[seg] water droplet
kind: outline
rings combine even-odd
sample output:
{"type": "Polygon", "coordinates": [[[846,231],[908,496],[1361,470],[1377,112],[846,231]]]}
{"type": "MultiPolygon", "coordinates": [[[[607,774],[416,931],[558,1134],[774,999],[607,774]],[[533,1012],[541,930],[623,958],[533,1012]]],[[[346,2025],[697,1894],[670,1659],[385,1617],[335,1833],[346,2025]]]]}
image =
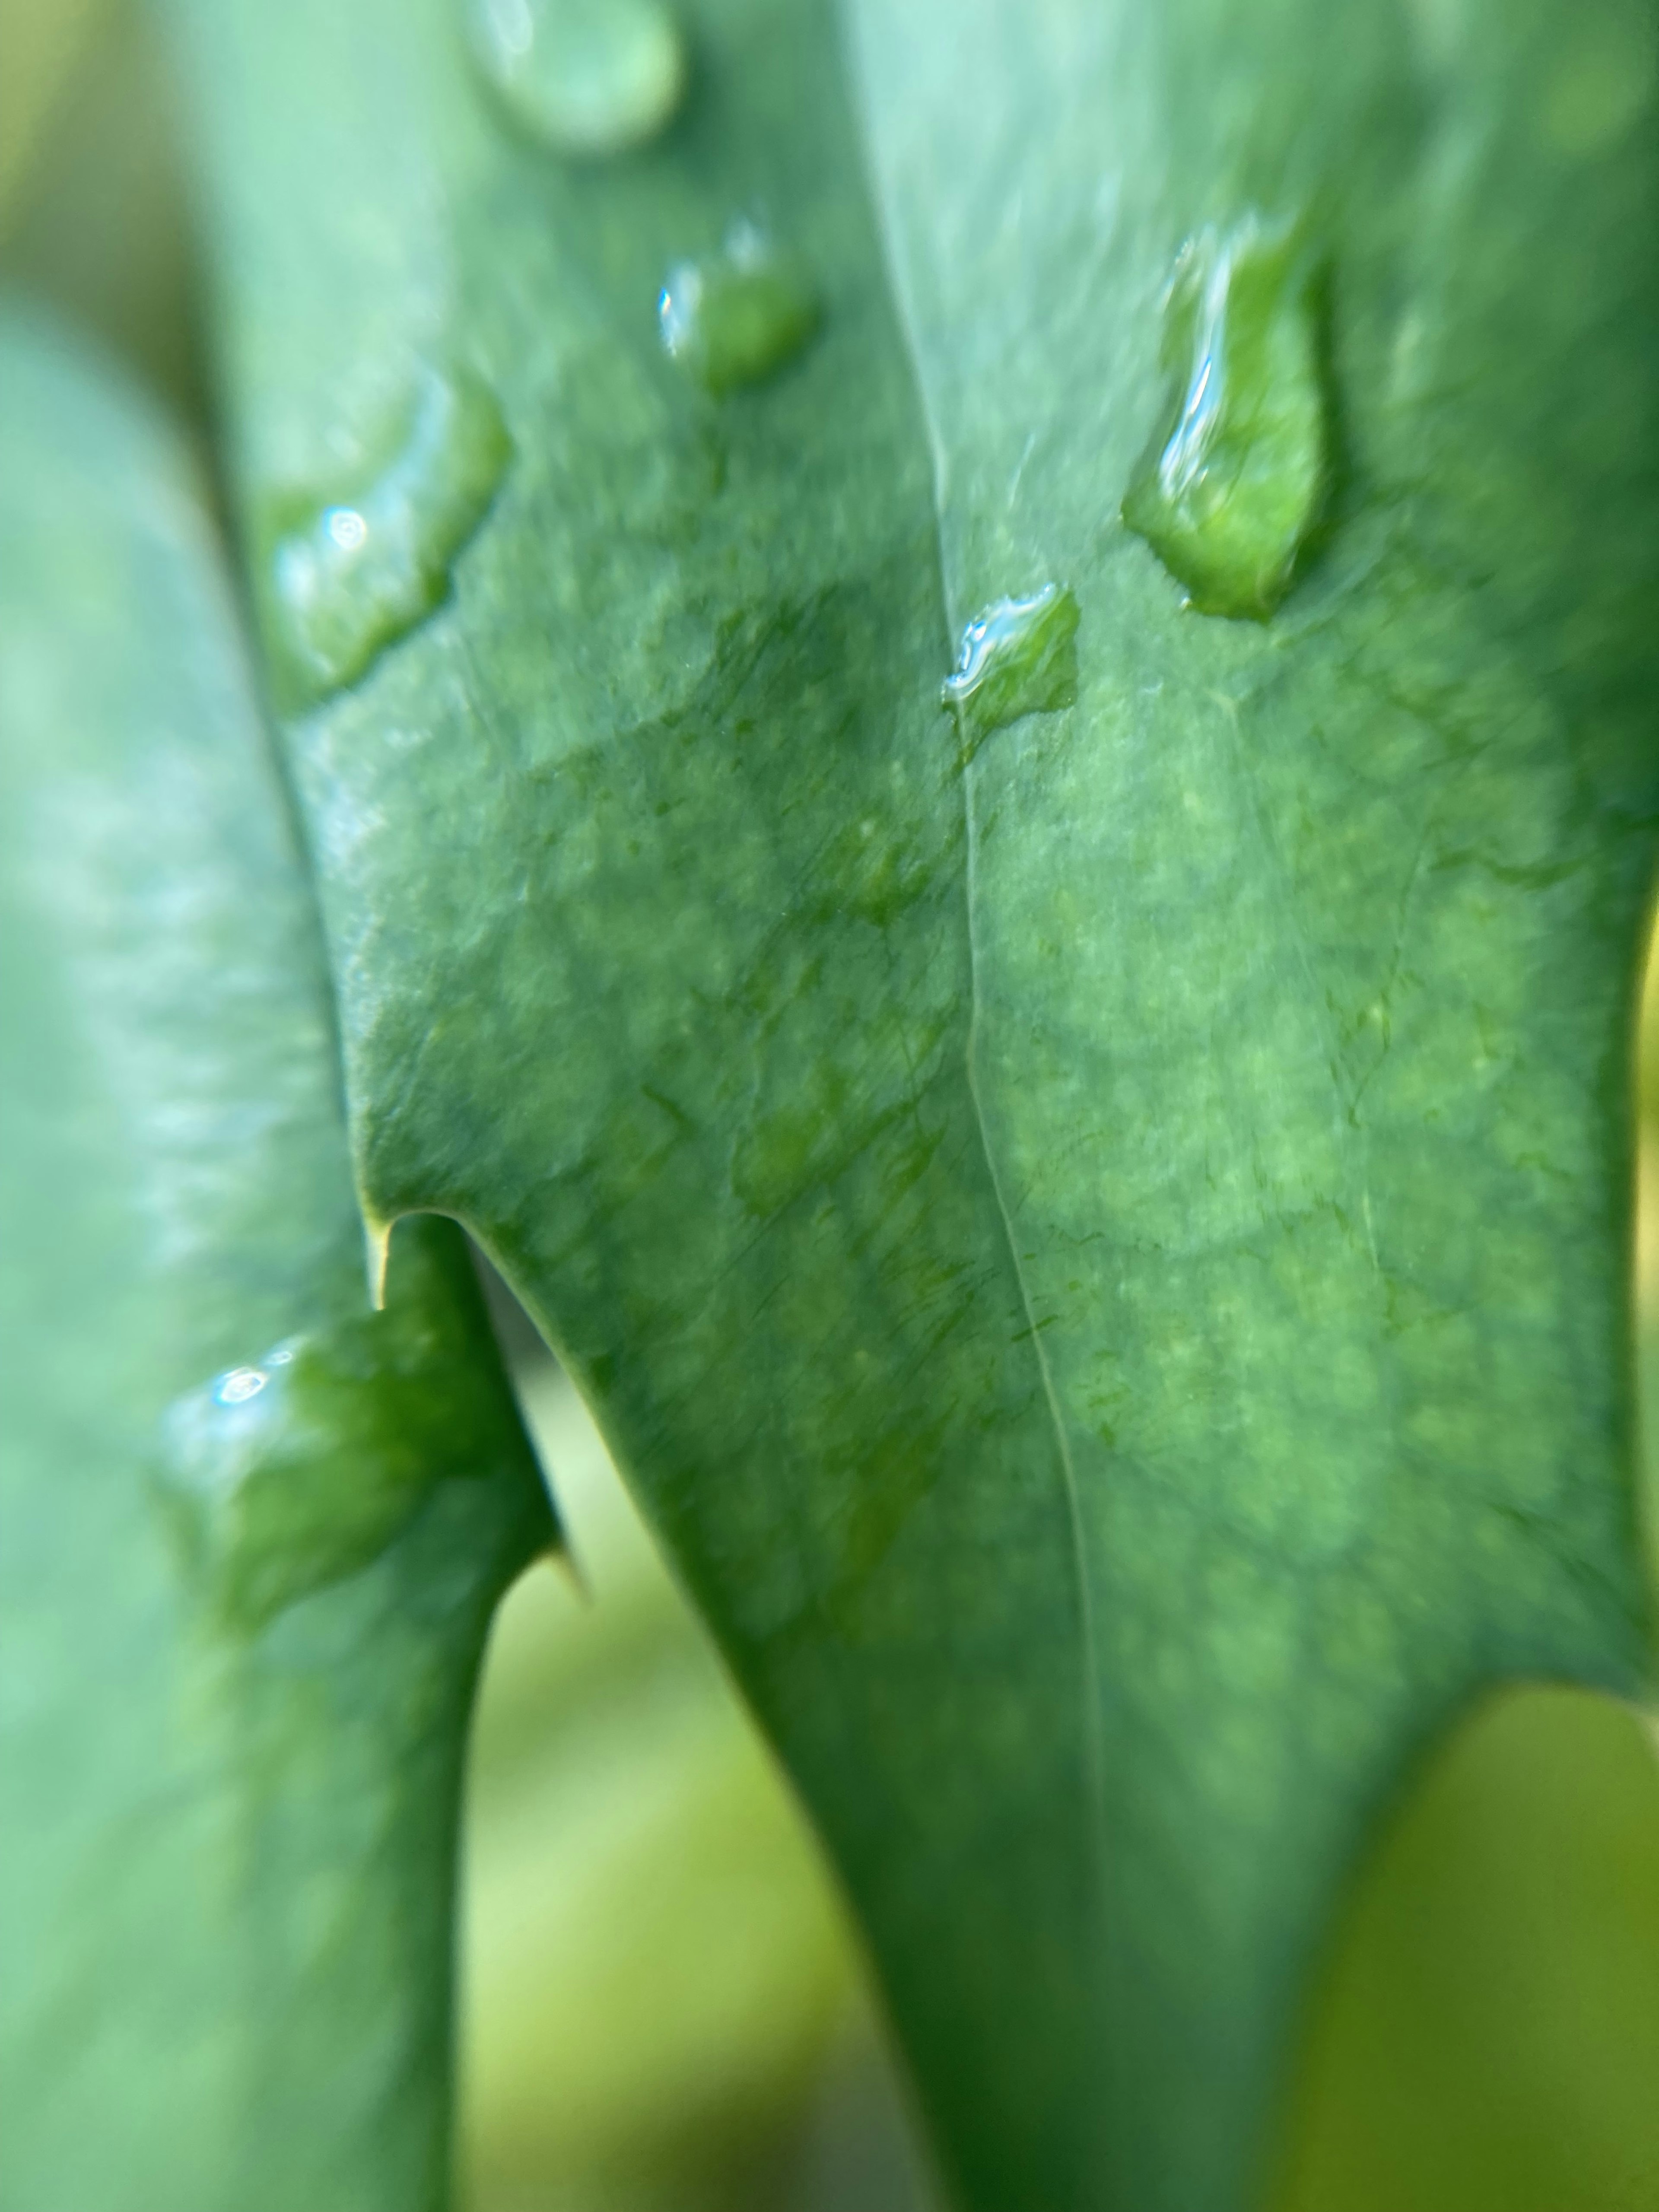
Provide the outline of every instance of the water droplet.
{"type": "Polygon", "coordinates": [[[1200,612],[1266,621],[1283,599],[1328,495],[1331,454],[1330,401],[1322,363],[1313,269],[1303,240],[1292,226],[1267,227],[1252,215],[1224,236],[1206,230],[1182,251],[1166,301],[1163,359],[1172,374],[1172,401],[1122,501],[1122,518],[1188,589],[1188,604],[1200,612]]]}
{"type": "Polygon", "coordinates": [[[356,509],[342,507],[331,510],[325,518],[325,527],[333,542],[343,550],[356,550],[366,542],[368,526],[363,516],[356,509]]]}
{"type": "Polygon", "coordinates": [[[659,317],[663,343],[672,357],[709,392],[717,395],[770,377],[799,353],[817,327],[820,311],[816,295],[793,259],[778,252],[758,227],[744,221],[732,226],[720,252],[699,261],[684,260],[672,267],[659,299],[659,317]]]}
{"type": "Polygon", "coordinates": [[[447,596],[453,562],[480,520],[499,481],[511,448],[493,396],[476,374],[427,371],[398,440],[377,473],[347,500],[286,497],[274,502],[266,528],[271,541],[268,611],[286,703],[307,704],[360,678],[385,647],[412,628],[447,596]]]}
{"type": "Polygon", "coordinates": [[[648,142],[668,123],[681,104],[686,81],[685,46],[675,17],[659,0],[467,0],[466,16],[471,49],[483,72],[515,118],[536,137],[567,155],[602,157],[648,142]]]}
{"type": "Polygon", "coordinates": [[[220,1406],[230,1407],[244,1403],[264,1389],[269,1378],[266,1371],[258,1368],[240,1367],[228,1370],[212,1387],[212,1396],[220,1406]]]}
{"type": "Polygon", "coordinates": [[[975,740],[1029,714],[1054,712],[1075,702],[1078,687],[1076,644],[1079,610],[1069,588],[1050,581],[1029,598],[1001,599],[976,615],[963,629],[957,667],[942,685],[941,703],[956,711],[965,733],[975,740]]]}
{"type": "Polygon", "coordinates": [[[439,1478],[476,1463],[477,1410],[430,1362],[435,1342],[426,1314],[361,1316],[280,1343],[255,1363],[232,1369],[175,1401],[165,1417],[158,1487],[192,1580],[222,1623],[252,1633],[293,1601],[366,1565],[400,1532],[439,1478]]]}

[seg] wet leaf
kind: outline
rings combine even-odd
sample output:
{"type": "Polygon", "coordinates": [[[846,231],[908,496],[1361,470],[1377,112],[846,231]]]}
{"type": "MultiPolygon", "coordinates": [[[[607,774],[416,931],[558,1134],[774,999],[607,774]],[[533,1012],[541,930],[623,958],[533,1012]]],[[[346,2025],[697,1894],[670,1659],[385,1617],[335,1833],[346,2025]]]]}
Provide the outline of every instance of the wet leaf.
{"type": "Polygon", "coordinates": [[[421,361],[464,359],[495,392],[515,457],[438,611],[287,738],[325,888],[362,1189],[373,1222],[437,1204],[473,1224],[568,1358],[830,1841],[863,1919],[950,2178],[963,2203],[1215,2212],[1250,2201],[1311,1955],[1364,1834],[1419,1751],[1489,1682],[1518,1674],[1640,1690],[1650,1650],[1629,1444],[1629,1032],[1656,817],[1654,530],[1650,133],[1607,125],[1591,157],[1550,140],[1551,88],[1583,27],[1541,4],[1407,19],[1385,5],[920,6],[854,0],[847,41],[818,7],[714,0],[688,15],[697,67],[680,118],[648,151],[580,171],[513,139],[454,59],[442,11],[184,3],[217,196],[239,477],[251,516],[364,442],[421,361]],[[1309,269],[1231,358],[1246,382],[1193,466],[1224,469],[1158,556],[1121,518],[1143,457],[1170,445],[1170,287],[1189,240],[1294,238],[1309,269]],[[823,310],[815,340],[768,383],[709,398],[657,345],[662,275],[752,216],[811,275],[823,310]],[[969,750],[937,702],[964,623],[1063,583],[1077,667],[969,750]],[[1257,617],[1182,608],[1199,555],[1257,617]],[[342,227],[324,146],[337,146],[360,220],[342,227]]]}

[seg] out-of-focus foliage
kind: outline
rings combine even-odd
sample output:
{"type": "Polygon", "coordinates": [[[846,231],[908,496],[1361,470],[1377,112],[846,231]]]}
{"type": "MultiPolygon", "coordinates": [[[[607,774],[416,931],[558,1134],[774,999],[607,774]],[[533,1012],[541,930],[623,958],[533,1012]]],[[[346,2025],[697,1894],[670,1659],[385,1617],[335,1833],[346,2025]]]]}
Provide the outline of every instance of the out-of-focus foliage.
{"type": "Polygon", "coordinates": [[[314,904],[265,732],[221,555],[187,449],[153,402],[54,327],[0,307],[0,1060],[6,1073],[0,1194],[0,1581],[6,1672],[0,1714],[0,2201],[21,2212],[431,2212],[447,2179],[453,1839],[470,1698],[495,1598],[554,1529],[462,1237],[453,1223],[414,1224],[391,1264],[385,1310],[369,1311],[314,904]]]}
{"type": "Polygon", "coordinates": [[[143,0],[0,0],[0,278],[46,295],[82,326],[120,351],[202,433],[206,398],[198,343],[192,245],[186,220],[173,91],[155,24],[143,0]]]}
{"type": "Polygon", "coordinates": [[[1643,2212],[1659,2196],[1659,1769],[1648,1734],[1631,1713],[1584,1693],[1556,1689],[1505,1692],[1442,1748],[1382,1839],[1345,1923],[1334,1972],[1321,1995],[1278,2212],[1643,2212]]]}
{"type": "Polygon", "coordinates": [[[10,219],[14,202],[40,161],[41,146],[52,128],[58,100],[108,13],[110,0],[0,0],[0,51],[6,64],[0,73],[0,225],[10,219]]]}
{"type": "Polygon", "coordinates": [[[474,2212],[736,2212],[739,2206],[894,2212],[914,2201],[896,2113],[840,1908],[782,1781],[635,1512],[574,1391],[544,1354],[520,1368],[526,1410],[557,1488],[576,1563],[532,1568],[498,1616],[476,1729],[469,1793],[463,1924],[463,2137],[474,2212]],[[856,2196],[823,2197],[843,2172],[856,2196]]]}

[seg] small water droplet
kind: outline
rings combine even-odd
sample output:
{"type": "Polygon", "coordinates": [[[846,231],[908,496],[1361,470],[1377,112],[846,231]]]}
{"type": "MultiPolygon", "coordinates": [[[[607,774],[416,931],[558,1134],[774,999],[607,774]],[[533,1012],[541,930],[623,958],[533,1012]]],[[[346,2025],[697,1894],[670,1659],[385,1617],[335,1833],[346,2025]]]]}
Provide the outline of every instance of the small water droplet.
{"type": "Polygon", "coordinates": [[[1200,612],[1266,621],[1282,600],[1328,495],[1331,459],[1331,407],[1322,354],[1313,269],[1302,237],[1292,225],[1269,227],[1252,214],[1224,236],[1206,229],[1181,255],[1166,300],[1163,355],[1173,380],[1170,407],[1146,453],[1122,503],[1122,518],[1188,589],[1188,604],[1200,612]]]}
{"type": "Polygon", "coordinates": [[[684,260],[673,265],[659,298],[661,339],[669,355],[709,392],[716,396],[773,375],[799,352],[817,326],[821,309],[816,295],[793,258],[779,252],[756,224],[744,221],[732,225],[720,252],[698,261],[684,260]]]}
{"type": "Polygon", "coordinates": [[[604,156],[644,143],[663,129],[682,103],[687,76],[684,44],[675,17],[659,0],[465,0],[470,44],[480,69],[516,119],[537,138],[568,156],[604,156]]]}
{"type": "Polygon", "coordinates": [[[980,612],[963,629],[957,667],[942,685],[941,703],[956,712],[966,734],[975,740],[1030,714],[1055,712],[1075,702],[1078,689],[1076,635],[1080,617],[1071,589],[1051,581],[1027,598],[1001,599],[980,612]]]}
{"type": "Polygon", "coordinates": [[[477,375],[462,370],[446,375],[428,370],[400,436],[380,470],[348,500],[287,496],[273,501],[265,532],[271,543],[268,612],[287,704],[304,705],[359,678],[385,647],[412,628],[447,596],[453,560],[483,517],[511,450],[493,395],[477,375]]]}

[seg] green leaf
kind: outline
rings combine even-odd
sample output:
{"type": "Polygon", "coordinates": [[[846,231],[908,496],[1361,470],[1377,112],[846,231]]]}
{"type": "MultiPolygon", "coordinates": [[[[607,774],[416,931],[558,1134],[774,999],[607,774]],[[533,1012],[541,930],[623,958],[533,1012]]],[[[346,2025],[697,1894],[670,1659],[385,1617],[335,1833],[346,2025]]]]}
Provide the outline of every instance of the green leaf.
{"type": "Polygon", "coordinates": [[[1650,1664],[1629,1445],[1629,1032],[1659,783],[1650,732],[1658,549],[1649,393],[1659,296],[1644,252],[1654,155],[1627,103],[1562,136],[1559,84],[1624,17],[1481,0],[1452,15],[1182,0],[1171,8],[858,0],[849,11],[860,144],[837,28],[817,5],[710,0],[688,15],[696,68],[681,118],[648,150],[579,168],[504,132],[438,9],[300,7],[182,0],[218,204],[238,472],[257,558],[264,514],[374,436],[413,377],[461,360],[495,391],[514,453],[441,609],[288,732],[339,977],[357,1174],[372,1221],[437,1204],[474,1226],[567,1355],[810,1803],[861,1914],[950,2178],[963,2203],[1223,2212],[1252,2197],[1311,1955],[1374,1816],[1423,1746],[1493,1680],[1551,1674],[1637,1694],[1650,1664]],[[770,380],[708,398],[659,349],[652,304],[668,272],[751,218],[813,278],[823,323],[770,380]],[[953,629],[1010,637],[988,711],[939,714],[953,629]],[[1196,401],[1163,508],[1129,495],[1196,401]],[[1212,424],[1198,387],[1206,344],[1232,379],[1212,424]],[[1175,277],[1193,239],[1213,331],[1175,277]]]}
{"type": "Polygon", "coordinates": [[[0,2113],[7,2198],[35,2212],[222,2212],[227,2205],[408,2212],[447,2200],[451,1892],[460,1749],[474,1672],[495,1595],[552,1530],[459,1234],[450,1223],[415,1224],[396,1241],[386,1312],[371,1315],[337,1097],[335,1044],[311,898],[263,736],[200,489],[176,435],[146,404],[43,325],[14,315],[0,339],[0,898],[7,1139],[0,1161],[0,1339],[4,1344],[0,1583],[9,1690],[0,1735],[9,1813],[0,1850],[0,2113]]]}
{"type": "MultiPolygon", "coordinates": [[[[1273,2086],[1304,1957],[1376,1802],[1430,1731],[1503,1675],[1574,1677],[1632,1695],[1650,1678],[1630,1431],[1632,1034],[1659,782],[1650,720],[1659,636],[1644,611],[1659,581],[1647,352],[1659,331],[1659,285],[1632,243],[1658,183],[1650,135],[1638,131],[1569,160],[1547,138],[1550,90],[1607,18],[1494,1],[1418,33],[1392,11],[1187,1],[1164,12],[1062,10],[1011,46],[997,4],[951,14],[858,0],[872,158],[938,463],[946,591],[956,610],[1035,568],[1071,579],[1079,598],[1080,707],[987,747],[970,769],[979,1091],[1080,1497],[1103,1700],[1109,1912],[1125,1934],[1116,1988],[1137,2041],[1113,2125],[1126,2204],[1224,2203],[1273,2086]],[[1328,361],[1344,474],[1326,548],[1269,629],[1182,613],[1182,585],[1111,518],[1164,407],[1158,301],[1188,237],[1249,221],[1303,228],[1330,274],[1328,361]]],[[[1297,469],[1282,410],[1265,409],[1256,452],[1297,469]]]]}

